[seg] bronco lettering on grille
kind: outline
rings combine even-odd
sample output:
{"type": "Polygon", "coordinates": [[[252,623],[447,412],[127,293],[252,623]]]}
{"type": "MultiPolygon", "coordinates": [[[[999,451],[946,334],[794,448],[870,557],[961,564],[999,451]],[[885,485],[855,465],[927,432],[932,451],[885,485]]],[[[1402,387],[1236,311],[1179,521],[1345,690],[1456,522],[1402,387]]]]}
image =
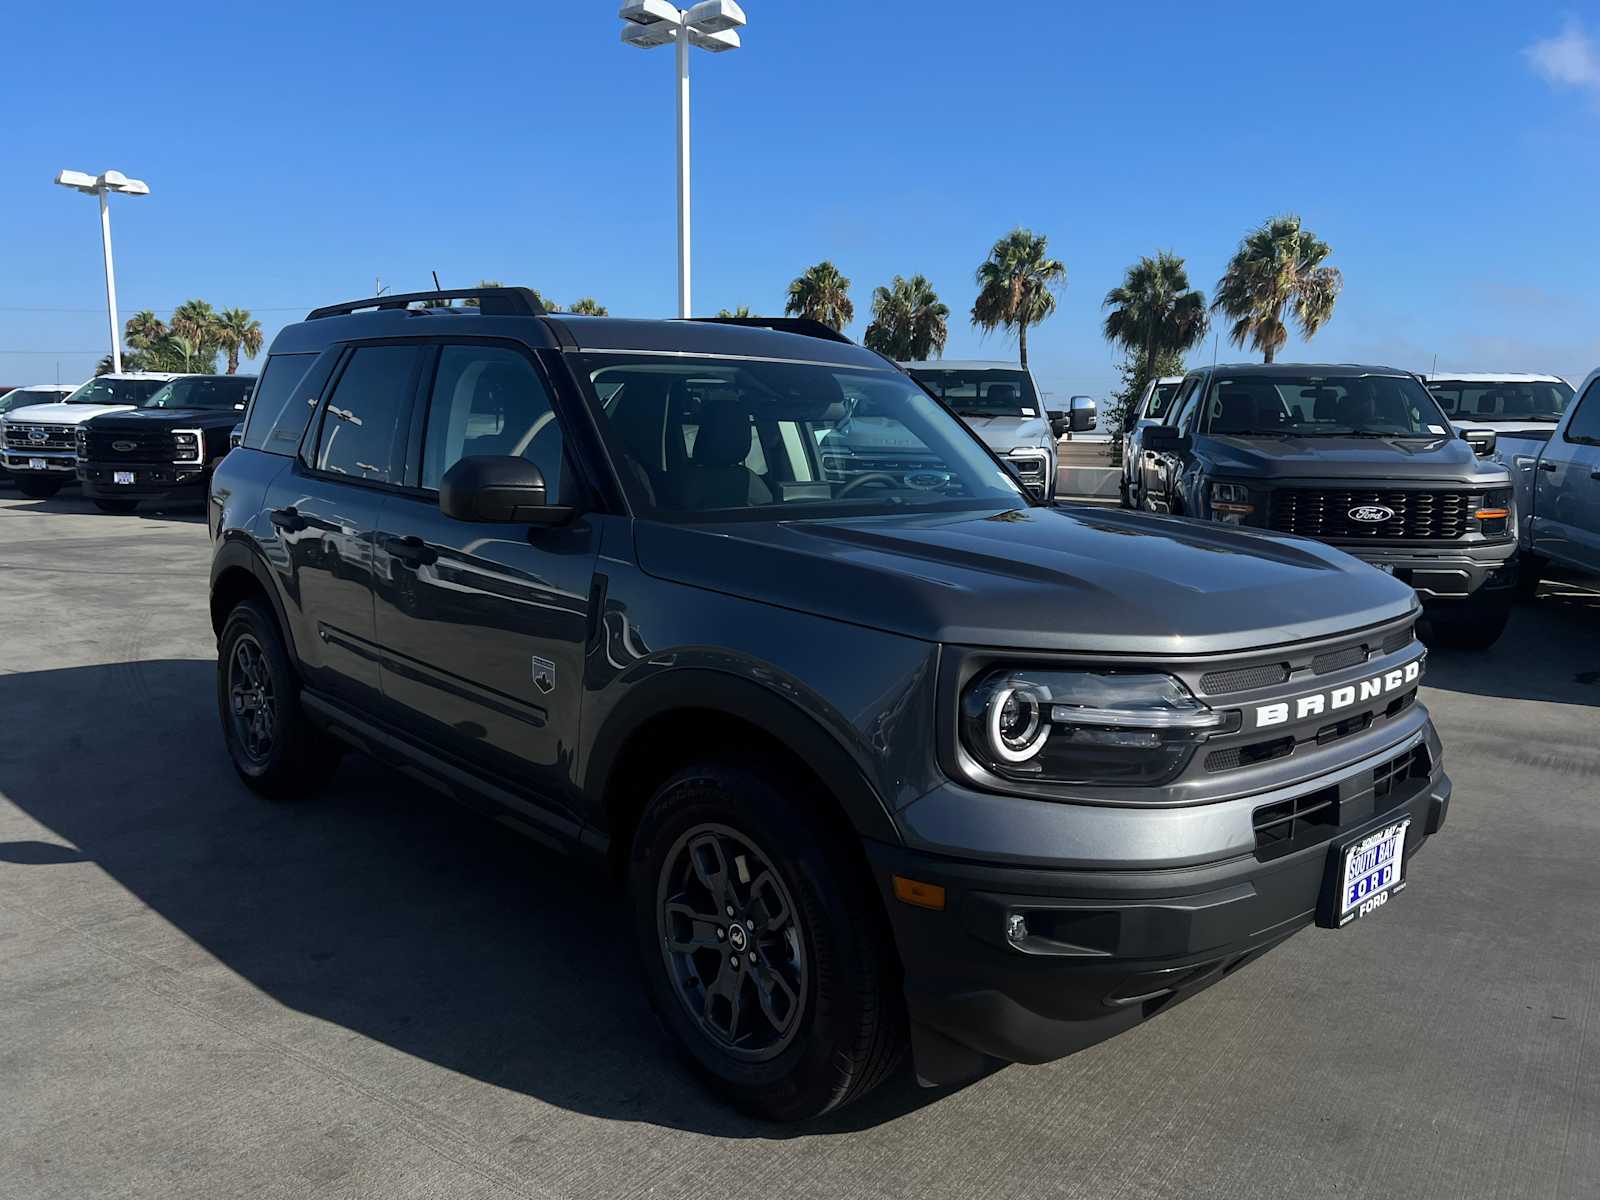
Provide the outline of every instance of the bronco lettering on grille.
{"type": "Polygon", "coordinates": [[[1255,706],[1251,712],[1250,730],[1285,724],[1339,711],[1405,688],[1417,682],[1422,672],[1422,659],[1418,658],[1400,667],[1355,683],[1324,691],[1309,694],[1285,701],[1255,706]]]}

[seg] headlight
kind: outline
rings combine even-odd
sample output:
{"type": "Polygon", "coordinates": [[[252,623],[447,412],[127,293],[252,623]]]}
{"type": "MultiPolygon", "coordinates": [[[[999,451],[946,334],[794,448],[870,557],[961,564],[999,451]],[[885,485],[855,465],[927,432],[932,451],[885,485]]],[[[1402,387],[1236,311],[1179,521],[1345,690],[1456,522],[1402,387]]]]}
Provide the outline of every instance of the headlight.
{"type": "Polygon", "coordinates": [[[1511,507],[1512,499],[1510,489],[1496,489],[1486,493],[1483,504],[1475,510],[1474,516],[1480,523],[1480,529],[1485,536],[1503,536],[1509,531],[1512,512],[1511,507]]]}
{"type": "Polygon", "coordinates": [[[200,430],[178,430],[173,433],[176,457],[175,461],[180,464],[194,464],[202,462],[204,457],[202,434],[200,430]]]}
{"type": "Polygon", "coordinates": [[[83,425],[78,425],[75,429],[75,439],[77,444],[80,448],[87,446],[88,433],[87,428],[83,425]]]}
{"type": "Polygon", "coordinates": [[[1232,523],[1242,523],[1244,518],[1255,511],[1247,487],[1237,483],[1211,483],[1211,510],[1216,519],[1232,523]]]}
{"type": "Polygon", "coordinates": [[[1225,727],[1229,718],[1198,701],[1179,680],[1167,675],[1113,672],[996,669],[976,679],[961,699],[961,738],[966,749],[984,768],[1003,777],[1032,782],[1155,785],[1167,782],[1180,771],[1196,745],[1225,727]]]}

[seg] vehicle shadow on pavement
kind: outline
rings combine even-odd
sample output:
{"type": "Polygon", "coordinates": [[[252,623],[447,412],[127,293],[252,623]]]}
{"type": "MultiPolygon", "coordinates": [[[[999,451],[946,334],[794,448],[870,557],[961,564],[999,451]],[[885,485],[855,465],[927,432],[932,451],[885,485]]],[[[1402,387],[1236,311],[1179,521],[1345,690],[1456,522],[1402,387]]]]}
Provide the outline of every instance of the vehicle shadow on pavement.
{"type": "MultiPolygon", "coordinates": [[[[619,894],[602,871],[544,850],[361,755],[348,755],[326,793],[299,803],[273,804],[256,797],[237,780],[222,747],[214,709],[214,662],[162,659],[0,675],[0,792],[249,984],[281,1004],[451,1070],[573,1111],[733,1137],[773,1138],[858,1130],[894,1119],[943,1095],[916,1087],[908,1070],[844,1114],[795,1128],[744,1119],[704,1092],[676,1057],[642,993],[619,894]],[[94,723],[60,721],[59,713],[91,711],[110,716],[94,723]]],[[[61,860],[72,850],[42,842],[0,844],[0,872],[61,860]]]]}
{"type": "Polygon", "coordinates": [[[1429,687],[1484,696],[1600,706],[1600,579],[1575,577],[1545,581],[1534,599],[1517,604],[1502,639],[1486,652],[1430,649],[1425,682],[1429,687]]]}

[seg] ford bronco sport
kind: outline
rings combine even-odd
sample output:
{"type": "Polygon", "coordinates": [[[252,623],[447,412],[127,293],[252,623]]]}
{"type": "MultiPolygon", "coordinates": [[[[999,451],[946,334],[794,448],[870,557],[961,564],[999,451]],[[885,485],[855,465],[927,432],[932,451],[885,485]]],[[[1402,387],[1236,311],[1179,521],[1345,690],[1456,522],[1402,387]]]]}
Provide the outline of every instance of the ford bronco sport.
{"type": "Polygon", "coordinates": [[[1043,1063],[1117,1033],[1199,991],[1312,923],[1333,929],[1381,908],[1405,885],[1415,852],[1445,822],[1451,790],[1430,718],[1416,697],[1424,663],[1413,590],[1330,547],[1260,532],[1121,511],[1057,509],[1037,501],[958,418],[887,360],[809,321],[651,321],[547,315],[523,288],[381,297],[317,310],[274,339],[237,448],[214,471],[209,501],[219,723],[235,768],[253,789],[283,799],[313,792],[346,746],[374,753],[549,844],[595,856],[624,888],[647,993],[692,1065],[734,1104],[774,1119],[807,1118],[857,1098],[892,1071],[908,1045],[923,1083],[958,1084],[1004,1062],[1043,1063]],[[917,445],[915,464],[865,467],[831,449],[861,423],[917,445]]]}

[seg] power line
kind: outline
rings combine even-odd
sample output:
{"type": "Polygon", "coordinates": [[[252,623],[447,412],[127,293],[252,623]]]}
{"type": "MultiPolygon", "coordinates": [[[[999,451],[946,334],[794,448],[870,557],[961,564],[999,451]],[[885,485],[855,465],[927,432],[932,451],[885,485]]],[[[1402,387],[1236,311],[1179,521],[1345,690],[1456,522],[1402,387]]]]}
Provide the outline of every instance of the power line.
{"type": "MultiPolygon", "coordinates": [[[[89,313],[104,315],[106,310],[104,306],[93,308],[65,308],[22,306],[0,306],[0,312],[43,313],[89,313]]],[[[318,306],[312,303],[290,306],[246,306],[250,312],[306,312],[318,306]]],[[[130,311],[151,311],[159,313],[171,313],[181,306],[135,306],[130,306],[130,311]]]]}

